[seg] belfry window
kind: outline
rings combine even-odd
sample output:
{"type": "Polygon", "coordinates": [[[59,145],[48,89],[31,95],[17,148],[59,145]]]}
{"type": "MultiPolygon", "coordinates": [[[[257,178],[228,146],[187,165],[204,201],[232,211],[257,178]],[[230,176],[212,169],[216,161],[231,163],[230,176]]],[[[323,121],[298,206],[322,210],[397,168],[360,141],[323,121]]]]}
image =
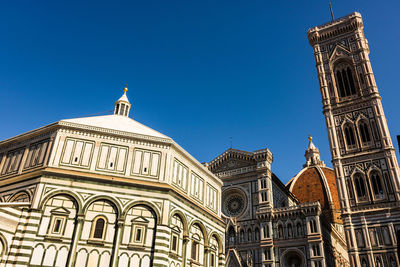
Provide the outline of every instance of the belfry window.
{"type": "Polygon", "coordinates": [[[373,191],[375,195],[380,195],[378,196],[383,197],[383,189],[381,181],[381,178],[379,174],[375,171],[372,173],[371,174],[371,181],[373,189],[373,191]]]}
{"type": "Polygon", "coordinates": [[[362,120],[359,124],[359,130],[361,139],[363,143],[366,143],[371,141],[371,139],[369,129],[367,123],[363,121],[362,120]]]}
{"type": "Polygon", "coordinates": [[[365,197],[366,195],[366,191],[364,181],[361,175],[356,175],[354,178],[355,187],[356,189],[357,197],[365,197]]]}
{"type": "Polygon", "coordinates": [[[336,83],[338,91],[340,97],[345,97],[350,96],[356,94],[355,85],[352,71],[349,65],[347,64],[340,64],[340,65],[336,67],[335,72],[336,83]]]}
{"type": "Polygon", "coordinates": [[[355,148],[356,143],[355,138],[353,127],[350,125],[346,125],[344,128],[344,134],[346,142],[347,145],[349,149],[351,149],[355,148]]]}

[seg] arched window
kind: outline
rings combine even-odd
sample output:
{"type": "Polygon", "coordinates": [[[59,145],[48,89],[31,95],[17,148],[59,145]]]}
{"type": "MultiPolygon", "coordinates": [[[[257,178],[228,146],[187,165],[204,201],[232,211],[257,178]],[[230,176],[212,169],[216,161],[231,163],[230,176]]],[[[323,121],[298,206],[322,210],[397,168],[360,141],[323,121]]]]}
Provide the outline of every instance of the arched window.
{"type": "Polygon", "coordinates": [[[348,146],[348,149],[352,149],[355,148],[356,143],[355,138],[353,127],[349,124],[348,124],[344,126],[344,134],[347,146],[348,146]]]}
{"type": "Polygon", "coordinates": [[[28,194],[25,192],[22,192],[18,193],[11,198],[10,202],[30,202],[30,198],[28,194]]]}
{"type": "Polygon", "coordinates": [[[378,196],[383,197],[383,189],[381,181],[381,178],[377,171],[375,171],[371,173],[371,181],[373,189],[373,191],[375,195],[380,195],[378,196]]]}
{"type": "Polygon", "coordinates": [[[359,129],[361,140],[363,143],[367,143],[371,141],[371,138],[369,128],[366,122],[365,121],[361,121],[359,124],[359,129]]]}
{"type": "Polygon", "coordinates": [[[357,195],[357,197],[361,198],[366,196],[366,191],[364,181],[362,176],[358,174],[357,173],[354,177],[354,181],[357,195]]]}
{"type": "Polygon", "coordinates": [[[341,63],[343,64],[339,64],[335,69],[335,72],[336,84],[338,91],[340,97],[345,97],[350,96],[356,94],[355,85],[353,75],[351,68],[348,64],[344,63],[341,63]]]}
{"type": "Polygon", "coordinates": [[[104,239],[105,230],[106,226],[106,222],[104,218],[105,217],[97,217],[93,222],[92,234],[91,237],[97,239],[104,239]]]}

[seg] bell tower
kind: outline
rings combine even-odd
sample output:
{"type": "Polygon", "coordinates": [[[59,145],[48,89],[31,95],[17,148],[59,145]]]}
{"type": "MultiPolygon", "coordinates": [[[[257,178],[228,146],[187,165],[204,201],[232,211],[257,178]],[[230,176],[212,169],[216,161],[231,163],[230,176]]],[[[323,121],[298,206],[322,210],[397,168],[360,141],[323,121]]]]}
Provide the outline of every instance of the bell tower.
{"type": "Polygon", "coordinates": [[[398,164],[392,143],[378,90],[369,58],[369,47],[363,31],[363,21],[361,15],[357,12],[308,30],[308,39],[314,51],[315,59],[323,106],[323,113],[325,117],[330,145],[333,167],[334,167],[351,265],[356,266],[400,266],[396,251],[396,232],[400,230],[400,185],[398,164]]]}

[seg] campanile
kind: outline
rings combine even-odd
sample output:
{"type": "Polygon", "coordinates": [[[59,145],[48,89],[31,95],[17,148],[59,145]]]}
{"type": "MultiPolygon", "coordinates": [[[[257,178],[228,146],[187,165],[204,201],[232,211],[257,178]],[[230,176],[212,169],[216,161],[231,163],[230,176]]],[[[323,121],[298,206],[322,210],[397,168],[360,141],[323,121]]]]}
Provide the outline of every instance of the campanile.
{"type": "Polygon", "coordinates": [[[350,260],[352,266],[398,266],[396,233],[400,233],[400,189],[399,168],[375,79],[369,58],[369,46],[363,30],[363,20],[359,13],[355,12],[349,15],[308,30],[308,39],[313,49],[323,105],[323,113],[325,117],[328,134],[333,165],[335,172],[350,260]]]}

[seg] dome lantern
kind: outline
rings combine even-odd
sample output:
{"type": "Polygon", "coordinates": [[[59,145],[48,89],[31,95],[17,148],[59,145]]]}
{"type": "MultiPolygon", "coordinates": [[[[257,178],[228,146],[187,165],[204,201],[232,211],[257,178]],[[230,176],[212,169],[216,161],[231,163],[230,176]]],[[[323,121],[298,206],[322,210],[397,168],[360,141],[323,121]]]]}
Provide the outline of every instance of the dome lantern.
{"type": "Polygon", "coordinates": [[[119,115],[128,117],[130,111],[131,105],[126,95],[128,89],[126,84],[123,90],[124,92],[124,93],[115,103],[114,115],[119,115]]]}
{"type": "Polygon", "coordinates": [[[313,139],[312,136],[308,136],[309,144],[305,152],[306,162],[304,165],[304,167],[313,166],[325,166],[325,164],[320,158],[320,153],[317,147],[313,144],[312,139],[313,139]]]}

